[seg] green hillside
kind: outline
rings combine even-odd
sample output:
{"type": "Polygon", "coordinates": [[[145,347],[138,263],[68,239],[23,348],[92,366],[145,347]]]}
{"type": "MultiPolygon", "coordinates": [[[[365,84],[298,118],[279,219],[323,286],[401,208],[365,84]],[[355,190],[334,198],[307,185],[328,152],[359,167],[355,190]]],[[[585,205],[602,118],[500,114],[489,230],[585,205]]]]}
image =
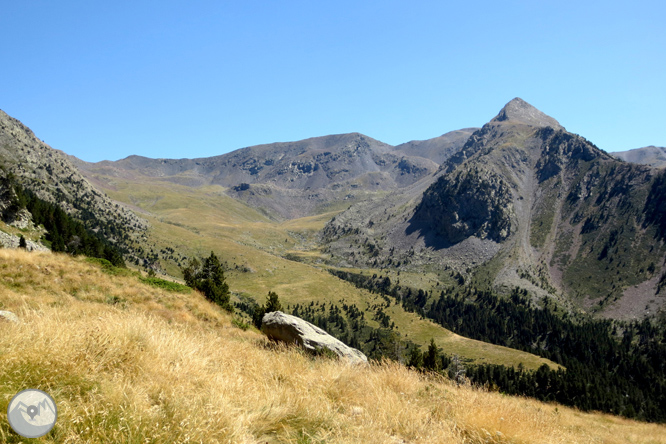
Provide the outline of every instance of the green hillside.
{"type": "MultiPolygon", "coordinates": [[[[257,211],[227,196],[221,186],[193,188],[155,179],[142,178],[136,181],[96,176],[97,182],[105,184],[105,191],[110,197],[133,206],[150,222],[145,250],[154,252],[162,269],[172,276],[180,277],[179,265],[185,264],[185,257],[205,256],[213,249],[227,267],[227,279],[235,302],[250,299],[262,304],[269,290],[277,292],[284,306],[305,305],[312,302],[355,305],[368,313],[369,326],[378,327],[379,323],[373,319],[371,305],[385,302],[380,296],[358,288],[330,274],[325,264],[320,263],[320,253],[316,246],[316,233],[337,213],[330,213],[282,222],[272,221],[257,211]]],[[[400,305],[394,305],[384,310],[395,324],[395,331],[403,338],[425,347],[432,337],[445,353],[459,355],[470,362],[519,366],[520,362],[527,368],[535,369],[545,363],[556,369],[556,364],[532,354],[461,337],[414,313],[408,313],[400,305]]],[[[415,273],[402,277],[415,286],[426,283],[415,273]]]]}

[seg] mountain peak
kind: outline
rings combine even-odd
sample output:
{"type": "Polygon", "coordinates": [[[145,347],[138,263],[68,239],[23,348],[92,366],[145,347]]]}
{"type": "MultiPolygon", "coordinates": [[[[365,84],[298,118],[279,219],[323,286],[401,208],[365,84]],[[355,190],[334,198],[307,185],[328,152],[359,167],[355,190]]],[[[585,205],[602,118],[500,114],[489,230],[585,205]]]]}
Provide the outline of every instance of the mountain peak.
{"type": "Polygon", "coordinates": [[[491,122],[497,122],[512,121],[540,127],[547,126],[557,129],[564,129],[556,120],[542,112],[520,98],[515,98],[507,103],[499,113],[491,122]]]}

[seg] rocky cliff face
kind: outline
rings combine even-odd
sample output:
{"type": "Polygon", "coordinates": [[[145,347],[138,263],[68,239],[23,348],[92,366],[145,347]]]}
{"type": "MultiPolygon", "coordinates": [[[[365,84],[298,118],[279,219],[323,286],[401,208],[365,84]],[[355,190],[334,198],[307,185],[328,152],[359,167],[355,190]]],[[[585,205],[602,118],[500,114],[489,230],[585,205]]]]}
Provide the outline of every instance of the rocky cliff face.
{"type": "Polygon", "coordinates": [[[513,207],[511,190],[502,177],[490,171],[468,170],[456,172],[440,177],[424,194],[412,217],[413,230],[417,230],[421,227],[434,231],[441,246],[452,246],[472,236],[497,242],[505,240],[511,233],[513,207]]]}

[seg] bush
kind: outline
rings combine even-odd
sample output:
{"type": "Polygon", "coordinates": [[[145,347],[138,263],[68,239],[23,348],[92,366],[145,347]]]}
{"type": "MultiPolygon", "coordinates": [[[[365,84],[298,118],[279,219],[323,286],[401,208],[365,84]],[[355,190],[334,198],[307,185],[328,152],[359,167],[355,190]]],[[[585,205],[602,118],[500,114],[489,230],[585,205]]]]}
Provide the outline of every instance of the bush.
{"type": "Polygon", "coordinates": [[[174,282],[155,277],[140,277],[141,282],[159,288],[169,291],[175,292],[186,293],[191,291],[190,287],[174,282]]]}
{"type": "Polygon", "coordinates": [[[247,329],[251,326],[250,325],[241,319],[237,318],[233,318],[232,321],[232,325],[244,331],[249,330],[247,329]]]}
{"type": "Polygon", "coordinates": [[[132,271],[124,267],[116,266],[108,260],[103,258],[92,257],[88,257],[84,259],[86,262],[100,266],[103,272],[110,275],[115,276],[129,276],[137,274],[137,272],[132,271]]]}

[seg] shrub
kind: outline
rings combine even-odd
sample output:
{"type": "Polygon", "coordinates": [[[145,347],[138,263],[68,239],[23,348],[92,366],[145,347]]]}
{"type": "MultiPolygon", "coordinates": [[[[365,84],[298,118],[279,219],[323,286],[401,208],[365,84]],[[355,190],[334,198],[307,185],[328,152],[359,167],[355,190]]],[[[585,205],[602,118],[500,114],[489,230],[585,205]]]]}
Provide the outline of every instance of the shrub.
{"type": "Polygon", "coordinates": [[[140,277],[141,282],[156,287],[169,291],[175,292],[186,293],[191,291],[190,287],[183,285],[179,283],[170,281],[155,277],[140,277]]]}

